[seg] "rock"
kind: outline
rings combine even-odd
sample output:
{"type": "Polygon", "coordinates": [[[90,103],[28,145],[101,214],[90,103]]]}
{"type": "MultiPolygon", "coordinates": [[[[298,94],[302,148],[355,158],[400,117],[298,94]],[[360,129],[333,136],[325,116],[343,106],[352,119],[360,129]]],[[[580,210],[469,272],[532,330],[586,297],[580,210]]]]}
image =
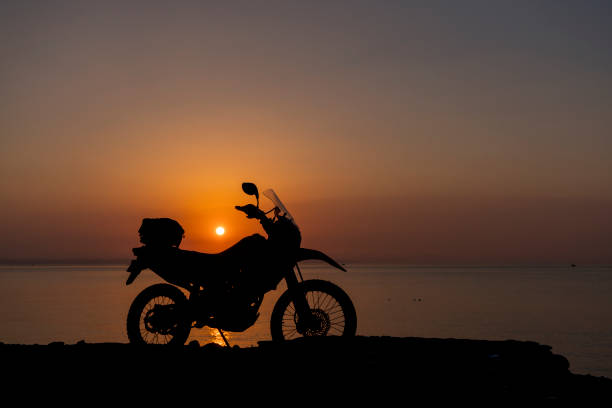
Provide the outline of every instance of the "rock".
{"type": "Polygon", "coordinates": [[[359,401],[366,397],[375,397],[380,400],[402,398],[406,403],[424,399],[430,404],[439,400],[458,402],[488,401],[492,406],[501,402],[517,404],[557,400],[578,404],[597,398],[612,402],[612,380],[602,377],[583,376],[570,373],[568,359],[552,352],[550,347],[533,342],[381,337],[347,337],[302,338],[285,342],[261,341],[257,347],[239,348],[226,347],[213,343],[200,346],[191,343],[184,347],[158,346],[142,346],[114,343],[66,345],[55,341],[47,346],[7,345],[0,346],[0,357],[5,371],[12,372],[14,380],[27,376],[32,385],[58,382],[58,386],[69,382],[73,387],[85,387],[94,392],[103,392],[109,381],[118,384],[130,384],[129,389],[136,393],[146,389],[198,390],[202,392],[231,386],[233,394],[249,386],[267,395],[268,391],[292,393],[316,398],[359,401]]]}

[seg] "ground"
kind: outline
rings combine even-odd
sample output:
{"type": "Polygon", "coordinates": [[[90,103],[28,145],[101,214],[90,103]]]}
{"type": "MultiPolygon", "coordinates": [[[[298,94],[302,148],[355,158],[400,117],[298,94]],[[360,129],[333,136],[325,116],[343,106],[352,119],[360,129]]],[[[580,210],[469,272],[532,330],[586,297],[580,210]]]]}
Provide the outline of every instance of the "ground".
{"type": "MultiPolygon", "coordinates": [[[[229,348],[211,344],[200,346],[196,342],[182,347],[152,346],[138,346],[116,343],[91,344],[83,342],[71,345],[57,342],[46,345],[0,345],[3,370],[15,384],[24,383],[108,393],[121,389],[132,396],[150,396],[161,389],[166,393],[219,393],[221,389],[229,397],[244,397],[245,389],[269,397],[286,394],[304,401],[356,401],[374,397],[380,402],[402,399],[407,402],[420,400],[483,403],[497,405],[544,401],[555,401],[599,405],[603,400],[612,402],[612,380],[602,377],[572,374],[567,359],[552,352],[550,347],[533,342],[381,337],[356,337],[348,338],[335,337],[299,339],[282,343],[260,342],[258,347],[229,348]]],[[[11,380],[4,382],[6,389],[10,389],[11,380]]]]}

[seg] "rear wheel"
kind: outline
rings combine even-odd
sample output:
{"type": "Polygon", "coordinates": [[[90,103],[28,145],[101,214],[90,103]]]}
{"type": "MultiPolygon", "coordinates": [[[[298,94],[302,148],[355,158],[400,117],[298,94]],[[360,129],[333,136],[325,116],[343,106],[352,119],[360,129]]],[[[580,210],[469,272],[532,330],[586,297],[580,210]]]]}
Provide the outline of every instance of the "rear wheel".
{"type": "Polygon", "coordinates": [[[271,318],[271,334],[274,341],[289,340],[300,337],[331,336],[354,336],[356,332],[357,320],[355,308],[349,297],[341,288],[330,282],[321,280],[308,280],[299,284],[299,288],[304,294],[310,310],[310,316],[299,316],[294,305],[291,292],[287,290],[278,300],[273,310],[271,318]]]}
{"type": "Polygon", "coordinates": [[[134,299],[128,313],[127,322],[127,332],[130,343],[135,344],[158,344],[183,345],[189,336],[191,328],[191,320],[188,313],[188,304],[185,296],[177,287],[166,284],[156,284],[145,289],[134,299]]]}

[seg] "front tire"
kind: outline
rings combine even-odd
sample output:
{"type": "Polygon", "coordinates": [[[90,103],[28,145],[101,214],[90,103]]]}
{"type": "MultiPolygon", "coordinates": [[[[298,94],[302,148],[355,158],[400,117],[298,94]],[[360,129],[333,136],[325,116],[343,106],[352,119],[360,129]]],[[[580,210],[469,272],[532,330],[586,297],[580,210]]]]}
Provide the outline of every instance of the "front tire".
{"type": "Polygon", "coordinates": [[[312,323],[307,326],[301,323],[295,308],[290,290],[285,291],[278,300],[271,315],[271,333],[273,341],[280,341],[289,340],[300,337],[331,336],[354,336],[356,332],[357,320],[355,308],[350,298],[341,288],[330,282],[321,280],[308,280],[300,283],[299,287],[303,292],[307,300],[312,316],[312,323]]]}
{"type": "Polygon", "coordinates": [[[191,322],[188,311],[188,302],[184,294],[177,287],[167,284],[156,284],[145,289],[134,299],[129,310],[127,318],[127,332],[130,343],[135,344],[155,344],[184,345],[188,338],[191,328],[191,322]]]}

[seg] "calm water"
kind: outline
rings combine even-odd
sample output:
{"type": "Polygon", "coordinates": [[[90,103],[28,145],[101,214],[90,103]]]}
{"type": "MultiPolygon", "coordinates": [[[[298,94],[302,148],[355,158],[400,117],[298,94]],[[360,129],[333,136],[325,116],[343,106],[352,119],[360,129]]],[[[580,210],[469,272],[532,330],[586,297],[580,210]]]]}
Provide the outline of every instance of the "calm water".
{"type": "MultiPolygon", "coordinates": [[[[501,340],[509,339],[534,341],[552,346],[553,351],[568,358],[572,372],[612,378],[612,267],[425,267],[372,265],[350,265],[348,274],[318,265],[310,264],[301,268],[305,279],[318,278],[332,281],[344,288],[354,301],[358,316],[358,335],[378,335],[501,340]]],[[[52,341],[127,342],[125,327],[126,314],[132,300],[144,287],[161,280],[149,271],[143,272],[133,285],[125,287],[125,265],[93,266],[0,266],[0,341],[7,343],[44,344],[52,341]]],[[[228,333],[229,341],[242,347],[256,345],[258,340],[270,340],[269,319],[272,307],[286,286],[281,282],[277,291],[269,293],[263,303],[260,320],[244,333],[228,333]]],[[[215,329],[193,329],[190,339],[204,343],[221,341],[215,329]]]]}

